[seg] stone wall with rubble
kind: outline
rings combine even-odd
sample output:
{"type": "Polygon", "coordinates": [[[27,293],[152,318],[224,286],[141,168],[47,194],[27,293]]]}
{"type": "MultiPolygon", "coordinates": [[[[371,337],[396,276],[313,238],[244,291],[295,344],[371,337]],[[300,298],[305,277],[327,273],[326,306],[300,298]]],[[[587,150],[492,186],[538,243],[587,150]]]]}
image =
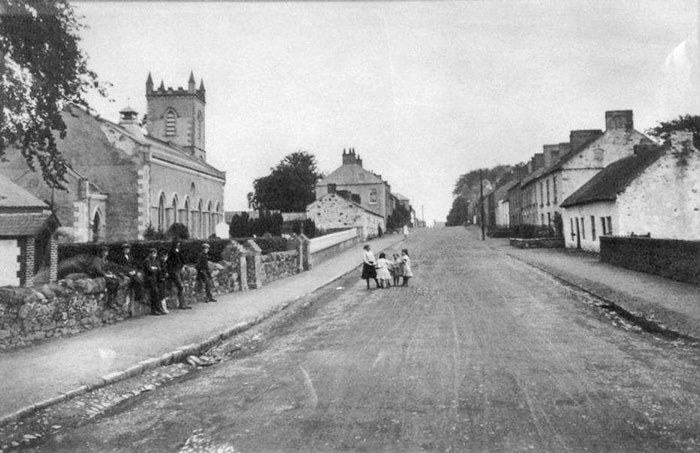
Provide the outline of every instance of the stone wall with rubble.
{"type": "Polygon", "coordinates": [[[298,273],[298,252],[294,250],[291,251],[270,253],[262,256],[263,274],[263,284],[291,276],[298,273]]]}
{"type": "MultiPolygon", "coordinates": [[[[136,298],[127,278],[116,278],[107,282],[105,278],[64,280],[34,288],[20,287],[0,287],[0,350],[5,350],[30,344],[35,341],[75,334],[79,332],[118,322],[130,317],[150,314],[150,305],[147,294],[140,300],[136,298]]],[[[218,263],[210,263],[212,275],[214,295],[240,291],[237,264],[223,261],[218,263]]],[[[203,301],[203,292],[196,293],[196,269],[190,265],[183,268],[183,281],[186,300],[191,304],[203,301]]],[[[177,299],[173,288],[168,288],[167,306],[172,309],[177,307],[177,299]]]]}

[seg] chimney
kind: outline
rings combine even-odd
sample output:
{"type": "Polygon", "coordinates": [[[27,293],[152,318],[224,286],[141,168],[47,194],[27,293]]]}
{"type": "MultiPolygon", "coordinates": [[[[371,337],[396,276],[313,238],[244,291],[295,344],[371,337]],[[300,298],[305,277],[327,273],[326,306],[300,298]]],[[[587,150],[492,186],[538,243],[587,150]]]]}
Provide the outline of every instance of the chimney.
{"type": "Polygon", "coordinates": [[[534,154],[531,160],[531,171],[533,172],[539,169],[544,167],[544,154],[542,153],[536,153],[538,154],[534,154]]]}
{"type": "Polygon", "coordinates": [[[606,130],[632,130],[634,126],[633,123],[633,110],[619,110],[617,111],[605,111],[606,130]]]}
{"type": "Polygon", "coordinates": [[[347,165],[358,164],[361,166],[361,161],[358,156],[356,156],[354,148],[349,148],[348,152],[343,151],[342,162],[343,165],[347,165]]]}
{"type": "Polygon", "coordinates": [[[574,151],[578,150],[579,148],[587,142],[598,137],[602,135],[603,132],[600,130],[574,130],[570,132],[570,149],[574,151]]]}
{"type": "Polygon", "coordinates": [[[553,145],[543,145],[544,165],[545,169],[549,167],[556,161],[559,156],[559,145],[557,144],[553,145]]]}

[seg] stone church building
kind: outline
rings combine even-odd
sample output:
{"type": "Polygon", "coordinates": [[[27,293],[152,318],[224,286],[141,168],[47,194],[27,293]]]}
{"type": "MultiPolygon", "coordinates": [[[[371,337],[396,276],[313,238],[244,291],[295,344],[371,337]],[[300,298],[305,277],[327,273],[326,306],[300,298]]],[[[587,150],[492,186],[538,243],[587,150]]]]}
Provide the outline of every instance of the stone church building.
{"type": "Polygon", "coordinates": [[[165,231],[175,222],[187,225],[192,238],[206,238],[214,234],[216,225],[223,221],[223,197],[226,174],[206,163],[205,128],[206,91],[202,80],[197,88],[193,74],[189,78],[187,88],[166,88],[162,82],[155,89],[150,73],[146,83],[147,113],[144,130],[138,122],[138,113],[128,107],[121,111],[118,125],[75,106],[68,107],[63,115],[67,128],[67,138],[58,141],[58,147],[70,168],[64,190],[51,190],[43,182],[41,175],[28,169],[19,152],[8,154],[9,161],[0,165],[0,172],[52,206],[60,222],[78,242],[134,240],[143,238],[147,228],[165,231]]]}

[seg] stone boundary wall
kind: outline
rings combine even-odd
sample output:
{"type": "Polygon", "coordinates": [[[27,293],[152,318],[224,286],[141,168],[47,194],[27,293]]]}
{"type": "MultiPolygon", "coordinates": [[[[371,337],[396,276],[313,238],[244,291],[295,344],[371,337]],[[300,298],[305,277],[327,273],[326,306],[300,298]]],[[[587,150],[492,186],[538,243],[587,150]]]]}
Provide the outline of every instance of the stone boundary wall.
{"type": "Polygon", "coordinates": [[[609,264],[655,275],[691,284],[700,285],[700,241],[694,241],[637,237],[600,236],[600,253],[601,261],[609,264]]]}
{"type": "Polygon", "coordinates": [[[360,242],[360,237],[358,233],[358,229],[354,228],[352,229],[317,238],[309,239],[309,260],[310,266],[317,264],[349,248],[354,246],[360,242]]]}
{"type": "MultiPolygon", "coordinates": [[[[141,299],[135,295],[127,277],[84,279],[65,280],[36,287],[0,287],[0,350],[7,350],[28,345],[36,341],[71,335],[132,317],[150,314],[150,305],[146,291],[141,299]]],[[[308,240],[303,236],[293,236],[295,250],[274,253],[263,256],[258,248],[250,244],[242,244],[232,241],[222,253],[223,261],[209,263],[213,281],[212,292],[215,296],[260,287],[264,284],[293,275],[304,270],[303,261],[308,259],[308,240]]],[[[204,301],[203,291],[197,291],[195,266],[186,265],[182,271],[185,299],[190,304],[204,301]]],[[[173,287],[166,281],[167,304],[170,310],[177,308],[177,297],[173,287]]]]}
{"type": "Polygon", "coordinates": [[[534,238],[530,239],[510,238],[510,244],[511,246],[523,249],[526,248],[564,248],[564,238],[534,238]]]}
{"type": "Polygon", "coordinates": [[[267,284],[273,281],[288,277],[299,272],[298,259],[298,252],[295,250],[284,252],[275,252],[262,256],[262,263],[264,271],[262,281],[263,285],[267,284]]]}

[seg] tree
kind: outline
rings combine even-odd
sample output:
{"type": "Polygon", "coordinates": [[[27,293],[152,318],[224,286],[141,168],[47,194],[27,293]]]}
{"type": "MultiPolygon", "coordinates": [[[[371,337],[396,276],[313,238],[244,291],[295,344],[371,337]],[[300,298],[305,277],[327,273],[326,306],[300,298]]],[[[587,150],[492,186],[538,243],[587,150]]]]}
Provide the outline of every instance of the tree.
{"type": "Polygon", "coordinates": [[[665,122],[661,122],[656,126],[647,130],[647,134],[666,140],[669,138],[671,132],[676,131],[688,131],[693,133],[693,145],[700,150],[700,116],[694,115],[684,115],[670,121],[665,122]]]}
{"type": "Polygon", "coordinates": [[[446,222],[446,226],[451,226],[466,225],[468,222],[468,214],[469,200],[464,196],[461,195],[454,198],[452,206],[447,216],[446,222]]]}
{"type": "Polygon", "coordinates": [[[83,28],[67,0],[0,0],[0,52],[3,56],[0,84],[0,103],[3,107],[0,113],[0,159],[10,147],[17,147],[32,170],[38,165],[44,179],[50,187],[61,188],[67,167],[56,146],[56,137],[65,138],[66,126],[61,116],[61,112],[67,104],[72,103],[87,107],[84,94],[93,87],[104,96],[104,86],[98,82],[96,74],[87,68],[86,58],[79,47],[79,31],[83,28]]]}
{"type": "Polygon", "coordinates": [[[266,210],[277,210],[283,212],[300,212],[305,211],[307,205],[315,201],[315,185],[322,176],[317,169],[315,157],[307,152],[299,151],[288,155],[275,167],[271,169],[271,174],[254,181],[254,193],[248,197],[249,205],[266,210]]]}

